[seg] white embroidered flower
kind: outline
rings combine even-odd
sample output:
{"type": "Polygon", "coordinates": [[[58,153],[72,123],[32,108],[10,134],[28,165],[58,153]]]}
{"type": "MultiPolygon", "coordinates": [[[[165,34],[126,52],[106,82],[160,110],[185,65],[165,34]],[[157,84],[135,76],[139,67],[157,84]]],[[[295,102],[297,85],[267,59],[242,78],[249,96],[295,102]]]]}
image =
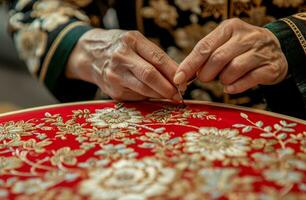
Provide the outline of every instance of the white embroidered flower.
{"type": "Polygon", "coordinates": [[[96,110],[96,113],[91,115],[91,118],[87,119],[87,121],[92,123],[93,126],[100,127],[121,128],[125,128],[129,126],[131,124],[139,123],[141,122],[143,117],[142,116],[140,112],[133,109],[125,108],[116,109],[114,108],[107,108],[103,109],[100,109],[96,110]]]}
{"type": "Polygon", "coordinates": [[[80,190],[81,194],[89,196],[93,199],[100,200],[142,200],[155,197],[165,196],[171,186],[175,181],[176,173],[175,169],[164,167],[160,161],[152,158],[147,158],[139,161],[135,160],[121,160],[114,164],[109,168],[96,170],[91,173],[89,179],[83,181],[80,185],[80,190]]]}
{"type": "Polygon", "coordinates": [[[69,17],[58,13],[53,13],[44,18],[44,19],[42,23],[42,28],[50,32],[57,28],[59,26],[63,24],[68,22],[69,21],[69,17]]]}
{"type": "Polygon", "coordinates": [[[38,20],[34,20],[30,25],[28,25],[16,33],[14,37],[15,42],[21,58],[25,60],[29,69],[29,70],[32,74],[36,73],[40,65],[40,61],[41,57],[44,53],[47,45],[47,33],[40,30],[40,23],[38,20]]]}
{"type": "Polygon", "coordinates": [[[100,155],[104,157],[105,158],[111,158],[116,159],[121,157],[130,158],[135,158],[138,154],[139,153],[135,152],[133,148],[130,148],[128,147],[124,144],[119,144],[115,145],[111,144],[106,144],[108,145],[103,145],[101,150],[96,151],[94,154],[96,155],[100,155]]]}
{"type": "Polygon", "coordinates": [[[209,169],[204,168],[199,171],[196,178],[197,186],[197,190],[201,192],[199,193],[204,193],[209,195],[211,199],[215,199],[219,198],[225,194],[225,193],[229,192],[235,187],[235,183],[232,181],[238,173],[238,170],[234,168],[207,168],[209,169]]]}
{"type": "Polygon", "coordinates": [[[184,138],[186,142],[184,145],[185,146],[184,151],[190,153],[195,154],[199,154],[209,160],[221,160],[225,158],[225,156],[245,156],[246,152],[250,150],[249,144],[250,138],[242,136],[239,136],[238,130],[234,129],[221,129],[206,127],[201,127],[198,132],[188,132],[184,134],[184,138]]]}
{"type": "Polygon", "coordinates": [[[31,178],[24,181],[18,181],[12,188],[12,193],[17,194],[23,193],[24,194],[33,194],[42,190],[46,190],[48,188],[52,187],[55,183],[56,182],[44,181],[39,178],[31,178]]]}

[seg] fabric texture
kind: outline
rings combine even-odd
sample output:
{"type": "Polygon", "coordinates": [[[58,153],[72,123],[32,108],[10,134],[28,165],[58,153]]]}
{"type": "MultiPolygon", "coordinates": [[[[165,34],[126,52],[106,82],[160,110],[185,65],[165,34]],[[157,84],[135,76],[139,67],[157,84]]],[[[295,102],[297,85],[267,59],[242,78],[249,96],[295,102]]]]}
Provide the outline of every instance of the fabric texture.
{"type": "Polygon", "coordinates": [[[172,104],[164,101],[159,102],[123,103],[96,101],[45,107],[8,114],[0,115],[0,199],[103,199],[111,200],[146,199],[199,199],[306,199],[306,194],[306,133],[306,121],[266,112],[209,103],[188,102],[186,106],[172,104]]]}

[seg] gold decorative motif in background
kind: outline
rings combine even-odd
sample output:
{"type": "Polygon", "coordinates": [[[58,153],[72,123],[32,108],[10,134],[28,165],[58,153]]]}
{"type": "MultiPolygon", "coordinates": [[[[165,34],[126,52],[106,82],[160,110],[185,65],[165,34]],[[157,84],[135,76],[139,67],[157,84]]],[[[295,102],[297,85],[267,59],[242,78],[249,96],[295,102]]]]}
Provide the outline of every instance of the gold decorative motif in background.
{"type": "Polygon", "coordinates": [[[152,18],[157,25],[161,27],[166,29],[170,29],[175,26],[177,25],[177,21],[178,15],[176,8],[173,6],[168,4],[168,1],[164,0],[150,0],[149,2],[149,6],[147,7],[142,8],[142,13],[143,17],[148,18],[152,18]]]}

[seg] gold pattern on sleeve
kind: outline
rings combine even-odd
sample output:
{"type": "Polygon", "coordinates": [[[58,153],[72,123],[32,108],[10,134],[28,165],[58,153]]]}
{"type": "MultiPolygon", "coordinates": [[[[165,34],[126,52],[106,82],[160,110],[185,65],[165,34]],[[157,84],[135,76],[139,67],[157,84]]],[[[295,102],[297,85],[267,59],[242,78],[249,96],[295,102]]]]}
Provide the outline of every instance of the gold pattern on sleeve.
{"type": "Polygon", "coordinates": [[[304,51],[304,52],[306,56],[306,41],[302,33],[299,29],[291,20],[287,18],[284,18],[280,20],[284,22],[293,30],[293,31],[298,39],[304,51]]]}

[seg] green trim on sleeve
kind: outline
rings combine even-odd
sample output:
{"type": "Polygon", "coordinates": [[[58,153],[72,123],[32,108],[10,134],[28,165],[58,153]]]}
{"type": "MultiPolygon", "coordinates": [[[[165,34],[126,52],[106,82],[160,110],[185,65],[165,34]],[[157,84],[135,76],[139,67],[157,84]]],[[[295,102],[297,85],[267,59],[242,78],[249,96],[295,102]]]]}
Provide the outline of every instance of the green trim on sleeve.
{"type": "Polygon", "coordinates": [[[61,37],[59,42],[52,53],[49,64],[47,64],[46,73],[43,80],[48,89],[62,102],[75,101],[92,99],[96,93],[97,87],[92,84],[83,81],[77,80],[67,79],[65,76],[65,68],[70,54],[76,44],[81,36],[86,32],[92,28],[88,25],[82,24],[84,25],[78,25],[72,28],[66,33],[61,37]]]}

